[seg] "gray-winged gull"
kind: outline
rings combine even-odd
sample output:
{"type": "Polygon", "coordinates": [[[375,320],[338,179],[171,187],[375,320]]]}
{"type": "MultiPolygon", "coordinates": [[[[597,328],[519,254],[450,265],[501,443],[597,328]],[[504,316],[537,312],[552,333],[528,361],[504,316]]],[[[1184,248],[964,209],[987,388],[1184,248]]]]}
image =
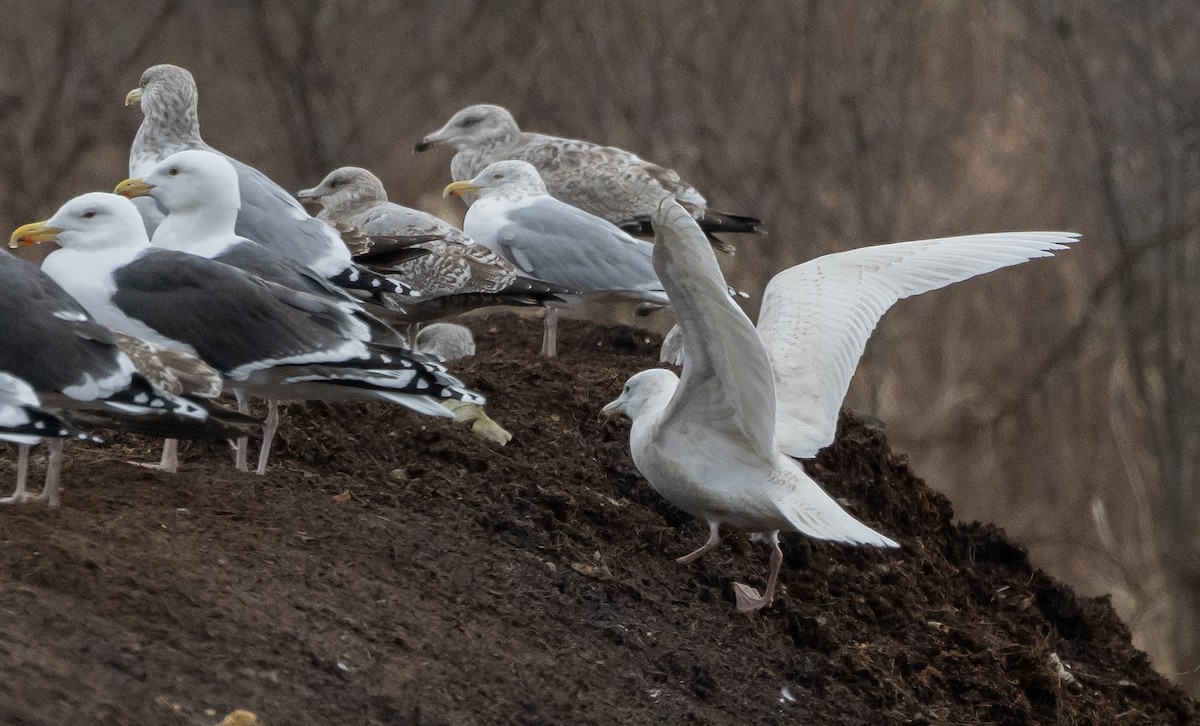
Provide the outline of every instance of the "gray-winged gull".
{"type": "MultiPolygon", "coordinates": [[[[463,228],[472,238],[509,260],[522,274],[571,289],[586,298],[609,298],[663,306],[670,303],[651,261],[653,244],[633,238],[612,223],[550,196],[536,169],[525,161],[504,161],[491,164],[470,181],[455,181],[445,188],[444,195],[468,193],[478,195],[478,200],[469,207],[463,228]]],[[[556,354],[557,309],[548,306],[542,352],[550,357],[556,354]]]]}
{"type": "Polygon", "coordinates": [[[772,371],[764,345],[744,312],[728,297],[721,271],[701,229],[681,205],[665,199],[653,217],[655,227],[654,264],[671,300],[688,348],[681,379],[666,369],[647,370],[630,377],[619,398],[604,407],[603,415],[626,414],[632,421],[630,444],[633,462],[654,489],[676,507],[707,522],[711,533],[705,545],[678,560],[689,564],[720,543],[720,526],[766,535],[772,546],[769,576],[764,594],[738,582],[734,586],[739,611],[748,612],[771,604],[783,557],[778,538],[780,530],[797,531],[814,538],[858,545],[894,547],[898,544],[855,519],[817,485],[794,460],[779,450],[775,434],[775,390],[772,371]]]}
{"type": "MultiPolygon", "coordinates": [[[[340,286],[360,291],[373,297],[386,293],[412,298],[412,291],[400,282],[376,274],[353,263],[337,232],[324,223],[310,216],[290,194],[257,169],[225,155],[237,170],[241,200],[237,223],[237,234],[260,243],[277,254],[306,266],[340,286]]],[[[129,166],[130,177],[140,177],[167,156],[182,150],[199,149],[220,153],[203,141],[199,132],[197,87],[191,73],[181,67],[166,64],[149,67],[142,75],[138,86],[126,94],[125,105],[138,105],[145,115],[131,146],[129,166]]]]}
{"type": "MultiPolygon", "coordinates": [[[[684,205],[707,233],[760,233],[762,221],[749,217],[723,214],[707,208],[706,199],[674,171],[644,160],[626,150],[592,143],[521,131],[511,113],[500,106],[483,104],[466,107],[454,114],[440,129],[425,136],[415,147],[418,152],[439,144],[449,145],[457,151],[451,162],[452,177],[457,180],[471,178],[493,162],[513,159],[529,162],[537,168],[553,196],[616,224],[639,233],[649,232],[648,221],[661,197],[672,195],[684,205]]],[[[711,244],[725,252],[733,252],[733,245],[710,236],[711,244]]]]}
{"type": "Polygon", "coordinates": [[[466,389],[439,364],[406,349],[372,343],[369,327],[333,303],[261,279],[227,265],[187,253],[151,247],[136,209],[130,201],[114,194],[89,193],[68,201],[50,220],[25,226],[16,232],[45,241],[57,241],[62,248],[47,256],[42,267],[103,324],[158,344],[194,353],[221,372],[228,385],[264,398],[315,400],[387,400],[428,415],[453,416],[440,402],[454,400],[483,404],[482,397],[466,389]]]}

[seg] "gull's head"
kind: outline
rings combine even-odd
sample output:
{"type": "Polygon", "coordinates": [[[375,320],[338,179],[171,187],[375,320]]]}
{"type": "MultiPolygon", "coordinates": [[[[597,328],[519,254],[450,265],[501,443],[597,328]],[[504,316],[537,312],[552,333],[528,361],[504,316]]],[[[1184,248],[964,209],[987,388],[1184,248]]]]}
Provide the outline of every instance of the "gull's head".
{"type": "Polygon", "coordinates": [[[215,216],[236,218],[240,203],[239,183],[236,170],[227,159],[216,153],[200,150],[184,150],[171,155],[162,160],[144,177],[127,179],[118,184],[113,193],[132,199],[141,196],[152,196],[170,213],[182,213],[200,210],[213,211],[215,216]]]}
{"type": "Polygon", "coordinates": [[[351,210],[361,205],[387,201],[386,191],[381,181],[368,170],[357,167],[347,166],[332,171],[315,187],[298,191],[297,198],[301,201],[319,203],[328,214],[336,215],[340,212],[351,210]]]}
{"type": "Polygon", "coordinates": [[[194,119],[198,102],[197,88],[192,74],[184,68],[168,64],[161,64],[150,67],[143,72],[137,87],[129,91],[125,98],[125,106],[139,105],[144,115],[155,120],[171,121],[179,117],[194,119]]]}
{"type": "Polygon", "coordinates": [[[676,390],[679,380],[677,374],[665,369],[651,369],[637,373],[628,379],[619,397],[605,406],[601,411],[601,417],[612,418],[622,414],[635,421],[642,413],[664,407],[676,390]]]}
{"type": "Polygon", "coordinates": [[[456,181],[445,187],[442,198],[466,193],[477,194],[479,198],[500,197],[515,199],[548,194],[545,184],[536,168],[527,162],[514,160],[508,160],[493,163],[482,170],[474,179],[467,181],[456,181]]]}
{"type": "Polygon", "coordinates": [[[75,197],[67,202],[48,220],[24,225],[11,234],[9,246],[13,248],[53,241],[65,249],[98,250],[124,246],[144,246],[149,243],[140,214],[130,200],[113,194],[94,192],[75,197]]]}
{"type": "Polygon", "coordinates": [[[457,112],[439,129],[423,137],[414,147],[418,153],[440,144],[448,145],[458,150],[490,145],[504,141],[521,132],[511,113],[500,105],[480,104],[467,107],[457,112]]]}

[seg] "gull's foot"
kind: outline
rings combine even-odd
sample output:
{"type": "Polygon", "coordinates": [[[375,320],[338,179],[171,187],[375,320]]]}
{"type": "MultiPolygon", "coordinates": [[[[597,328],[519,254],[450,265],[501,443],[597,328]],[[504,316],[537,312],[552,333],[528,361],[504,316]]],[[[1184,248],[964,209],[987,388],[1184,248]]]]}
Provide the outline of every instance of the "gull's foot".
{"type": "Polygon", "coordinates": [[[734,591],[737,605],[737,610],[742,613],[750,613],[768,606],[771,604],[773,598],[760,595],[757,590],[744,584],[735,582],[732,586],[734,591]]]}
{"type": "Polygon", "coordinates": [[[39,493],[35,493],[24,491],[13,493],[12,496],[0,498],[0,505],[17,505],[21,504],[42,502],[47,500],[47,495],[44,491],[39,493]]]}
{"type": "Polygon", "coordinates": [[[178,468],[176,464],[168,464],[143,462],[127,461],[124,463],[137,467],[161,471],[170,474],[175,474],[178,472],[178,468]]]}

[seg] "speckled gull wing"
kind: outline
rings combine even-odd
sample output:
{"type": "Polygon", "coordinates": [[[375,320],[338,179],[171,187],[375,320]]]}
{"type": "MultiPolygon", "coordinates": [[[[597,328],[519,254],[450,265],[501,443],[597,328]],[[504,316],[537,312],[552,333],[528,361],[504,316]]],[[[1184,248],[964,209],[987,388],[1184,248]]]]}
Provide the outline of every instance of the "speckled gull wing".
{"type": "Polygon", "coordinates": [[[667,292],[687,346],[680,383],[663,416],[661,427],[702,419],[705,425],[722,431],[732,426],[743,436],[749,449],[770,463],[777,456],[775,442],[775,389],[766,350],[749,318],[728,296],[727,286],[705,234],[682,206],[672,200],[664,200],[655,215],[656,237],[653,262],[667,292]]]}
{"type": "MultiPolygon", "coordinates": [[[[839,411],[870,334],[884,313],[898,300],[934,290],[991,271],[1041,257],[1066,248],[1079,235],[1065,232],[1029,232],[970,235],[867,247],[823,256],[778,273],[766,287],[757,328],[773,367],[778,402],[776,432],[781,450],[794,457],[809,458],[833,441],[839,411]]],[[[689,357],[693,337],[687,336],[689,357]]]]}

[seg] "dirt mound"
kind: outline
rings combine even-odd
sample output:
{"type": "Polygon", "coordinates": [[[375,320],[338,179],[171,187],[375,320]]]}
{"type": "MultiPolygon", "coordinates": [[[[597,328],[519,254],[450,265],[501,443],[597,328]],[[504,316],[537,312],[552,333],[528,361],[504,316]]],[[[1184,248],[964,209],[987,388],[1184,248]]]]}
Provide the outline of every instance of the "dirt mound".
{"type": "Polygon", "coordinates": [[[155,457],[151,444],[118,437],[109,448],[71,447],[63,511],[30,507],[0,511],[4,557],[0,575],[0,722],[7,724],[212,724],[236,707],[256,712],[265,724],[704,723],[940,724],[945,723],[1197,723],[1195,705],[1153,671],[1105,600],[1084,599],[1039,571],[994,526],[953,524],[951,504],[917,478],[877,431],[844,417],[838,440],[809,467],[814,476],[857,515],[902,543],[901,551],[870,551],[786,537],[781,596],[771,609],[750,617],[736,614],[729,585],[735,579],[760,585],[766,573],[766,549],[739,536],[690,567],[673,561],[705,540],[705,527],[669,507],[641,481],[628,456],[627,425],[596,418],[629,375],[652,364],[656,340],[636,331],[565,323],[557,361],[535,359],[540,322],[501,314],[472,322],[483,354],[455,368],[489,397],[491,415],[515,434],[507,448],[496,448],[453,426],[387,406],[299,404],[287,408],[273,471],[265,479],[233,472],[221,445],[184,447],[184,473],[174,477],[129,467],[121,459],[155,457]]]}

